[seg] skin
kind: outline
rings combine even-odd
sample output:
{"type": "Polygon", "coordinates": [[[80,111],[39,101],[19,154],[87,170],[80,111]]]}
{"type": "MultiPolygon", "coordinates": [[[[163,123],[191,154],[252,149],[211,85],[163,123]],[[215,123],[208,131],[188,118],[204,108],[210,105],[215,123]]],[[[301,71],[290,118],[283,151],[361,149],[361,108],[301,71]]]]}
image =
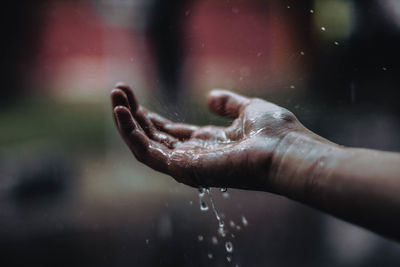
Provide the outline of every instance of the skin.
{"type": "Polygon", "coordinates": [[[271,192],[285,196],[392,238],[400,240],[400,154],[373,150],[349,148],[337,145],[317,135],[305,128],[291,112],[267,101],[256,98],[249,98],[224,90],[213,90],[208,94],[207,103],[210,110],[218,115],[235,119],[230,127],[206,126],[202,127],[172,122],[140,106],[130,86],[120,83],[111,92],[114,119],[122,138],[139,161],[158,171],[168,174],[179,182],[195,187],[224,187],[271,192]]]}

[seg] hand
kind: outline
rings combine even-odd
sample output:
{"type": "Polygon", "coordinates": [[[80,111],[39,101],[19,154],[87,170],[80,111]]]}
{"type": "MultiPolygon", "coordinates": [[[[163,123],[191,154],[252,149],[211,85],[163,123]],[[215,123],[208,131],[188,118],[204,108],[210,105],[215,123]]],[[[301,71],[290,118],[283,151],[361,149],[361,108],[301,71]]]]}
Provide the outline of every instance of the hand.
{"type": "Polygon", "coordinates": [[[255,98],[250,99],[226,90],[212,90],[208,96],[207,101],[209,109],[219,115],[235,119],[230,127],[206,126],[202,127],[172,122],[148,110],[140,105],[130,87],[119,83],[111,93],[114,116],[118,130],[130,149],[138,160],[156,170],[170,175],[179,182],[196,187],[228,187],[257,190],[270,191],[270,170],[277,167],[273,157],[279,144],[281,152],[289,148],[292,141],[281,142],[289,135],[291,140],[295,140],[297,135],[313,135],[296,118],[290,111],[266,101],[255,98]]]}

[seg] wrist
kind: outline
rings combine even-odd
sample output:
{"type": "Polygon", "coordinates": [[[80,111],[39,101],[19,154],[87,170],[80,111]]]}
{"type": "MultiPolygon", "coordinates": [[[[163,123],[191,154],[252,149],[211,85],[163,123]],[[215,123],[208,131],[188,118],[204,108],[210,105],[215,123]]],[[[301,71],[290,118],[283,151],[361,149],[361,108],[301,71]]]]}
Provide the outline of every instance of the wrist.
{"type": "Polygon", "coordinates": [[[271,164],[267,179],[268,179],[269,191],[297,200],[307,202],[314,198],[319,198],[318,196],[321,192],[322,185],[326,182],[334,166],[336,165],[335,160],[342,149],[341,147],[323,139],[316,135],[302,132],[290,132],[280,140],[273,152],[271,164]]]}

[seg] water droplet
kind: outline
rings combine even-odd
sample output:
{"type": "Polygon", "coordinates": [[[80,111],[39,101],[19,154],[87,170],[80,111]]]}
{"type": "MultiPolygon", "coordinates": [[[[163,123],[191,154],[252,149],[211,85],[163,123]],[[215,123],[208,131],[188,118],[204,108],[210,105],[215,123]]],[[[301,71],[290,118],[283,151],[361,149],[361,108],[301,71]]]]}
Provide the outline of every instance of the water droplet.
{"type": "Polygon", "coordinates": [[[301,50],[300,55],[304,56],[305,54],[303,50],[302,52],[301,50]]]}
{"type": "Polygon", "coordinates": [[[234,252],[233,251],[233,247],[232,243],[228,241],[228,242],[225,243],[225,247],[227,252],[230,253],[234,252]]]}
{"type": "Polygon", "coordinates": [[[201,199],[200,207],[201,211],[207,211],[209,208],[207,204],[202,200],[201,199]]]}
{"type": "Polygon", "coordinates": [[[386,67],[382,67],[382,70],[385,71],[388,69],[386,67]]]}
{"type": "Polygon", "coordinates": [[[326,29],[323,25],[321,28],[322,31],[326,31],[326,29]]]}
{"type": "Polygon", "coordinates": [[[244,226],[247,226],[248,225],[248,221],[243,215],[242,218],[242,222],[244,226]]]}
{"type": "Polygon", "coordinates": [[[234,238],[235,238],[235,236],[232,232],[231,237],[234,238]]]}
{"type": "Polygon", "coordinates": [[[290,9],[291,8],[288,4],[287,7],[287,9],[290,9]]]}
{"type": "Polygon", "coordinates": [[[294,85],[290,85],[291,90],[292,89],[295,89],[295,86],[294,85]]]}
{"type": "Polygon", "coordinates": [[[232,257],[228,256],[226,258],[228,262],[231,262],[231,258],[232,257]]]}
{"type": "Polygon", "coordinates": [[[212,253],[208,253],[208,258],[211,259],[213,258],[213,254],[212,253]]]}
{"type": "Polygon", "coordinates": [[[230,193],[226,192],[221,195],[225,198],[229,198],[229,194],[230,193]]]}
{"type": "Polygon", "coordinates": [[[241,229],[240,225],[237,225],[236,228],[237,231],[240,231],[241,229]]]}
{"type": "Polygon", "coordinates": [[[314,12],[313,8],[312,10],[311,8],[310,13],[313,14],[314,12]]]}
{"type": "Polygon", "coordinates": [[[213,236],[211,240],[212,242],[212,244],[217,245],[218,244],[218,240],[217,237],[213,236]]]}
{"type": "Polygon", "coordinates": [[[147,239],[145,240],[146,244],[149,244],[150,240],[149,242],[149,239],[147,239]]]}
{"type": "Polygon", "coordinates": [[[220,220],[222,221],[219,221],[219,228],[223,228],[225,224],[224,221],[220,220]]]}
{"type": "Polygon", "coordinates": [[[335,41],[334,40],[334,45],[338,46],[339,44],[339,42],[335,41]]]}
{"type": "Polygon", "coordinates": [[[193,201],[189,201],[189,204],[192,205],[193,205],[193,201]]]}
{"type": "Polygon", "coordinates": [[[234,221],[231,220],[229,223],[229,224],[233,229],[235,226],[235,225],[234,221]]]}
{"type": "Polygon", "coordinates": [[[198,241],[200,242],[204,240],[204,237],[201,235],[198,236],[198,241]]]}
{"type": "Polygon", "coordinates": [[[225,186],[224,188],[220,188],[220,192],[225,193],[223,192],[227,192],[227,188],[225,186]]]}
{"type": "Polygon", "coordinates": [[[204,194],[206,191],[206,189],[202,187],[200,187],[199,189],[198,187],[199,195],[200,197],[204,196],[204,194]]]}

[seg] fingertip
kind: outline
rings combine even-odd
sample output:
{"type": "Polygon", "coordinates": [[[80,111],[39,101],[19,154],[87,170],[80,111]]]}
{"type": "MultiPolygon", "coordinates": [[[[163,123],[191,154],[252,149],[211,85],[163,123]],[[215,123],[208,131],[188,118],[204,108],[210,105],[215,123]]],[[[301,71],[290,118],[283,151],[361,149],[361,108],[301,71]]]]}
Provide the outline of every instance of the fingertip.
{"type": "Polygon", "coordinates": [[[217,114],[224,116],[232,117],[233,118],[238,116],[241,110],[250,100],[247,98],[227,90],[219,89],[215,89],[209,92],[207,99],[207,102],[209,109],[217,114]]]}
{"type": "Polygon", "coordinates": [[[130,86],[125,83],[120,81],[121,82],[117,82],[115,85],[115,88],[121,88],[128,87],[130,86]]]}

